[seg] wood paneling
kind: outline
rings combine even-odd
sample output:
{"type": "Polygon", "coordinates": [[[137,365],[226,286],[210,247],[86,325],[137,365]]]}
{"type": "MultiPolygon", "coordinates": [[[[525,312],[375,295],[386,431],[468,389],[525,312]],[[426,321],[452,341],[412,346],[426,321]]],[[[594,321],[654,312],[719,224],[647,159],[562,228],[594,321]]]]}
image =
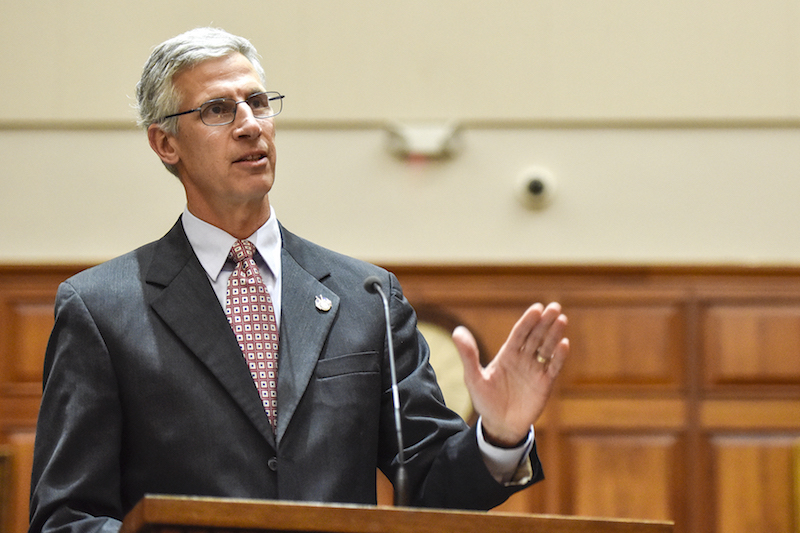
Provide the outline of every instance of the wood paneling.
{"type": "Polygon", "coordinates": [[[10,486],[11,490],[9,506],[9,532],[26,532],[28,525],[29,500],[35,432],[34,428],[27,427],[8,431],[4,436],[11,454],[12,461],[11,480],[10,486]]]}
{"type": "Polygon", "coordinates": [[[795,500],[793,496],[793,447],[796,437],[759,435],[755,436],[726,436],[712,438],[715,497],[715,513],[714,520],[717,531],[728,533],[791,533],[795,531],[793,523],[795,500]]]}
{"type": "Polygon", "coordinates": [[[748,400],[724,400],[714,399],[706,401],[701,404],[701,421],[704,428],[713,429],[747,429],[792,430],[800,428],[800,399],[782,399],[778,400],[770,399],[756,398],[748,400]]]}
{"type": "Polygon", "coordinates": [[[566,429],[585,428],[601,428],[614,430],[637,429],[680,429],[685,427],[688,421],[687,402],[682,399],[656,398],[638,398],[635,402],[628,398],[578,398],[562,397],[558,403],[559,413],[559,424],[566,429]]]}
{"type": "Polygon", "coordinates": [[[623,305],[611,301],[592,305],[570,304],[569,309],[571,352],[582,364],[566,366],[564,373],[565,387],[600,385],[617,387],[628,386],[665,386],[676,390],[683,384],[683,359],[680,355],[683,347],[684,332],[679,308],[666,302],[654,302],[650,304],[635,302],[623,305]]]}
{"type": "Polygon", "coordinates": [[[7,302],[6,314],[9,320],[9,327],[13,334],[9,337],[8,353],[14,353],[15,357],[4,360],[3,384],[11,386],[29,384],[39,385],[41,381],[45,347],[53,324],[53,304],[52,297],[42,297],[38,295],[26,297],[20,295],[7,302]]]}
{"type": "Polygon", "coordinates": [[[676,473],[680,471],[677,449],[677,439],[672,436],[605,434],[597,435],[569,434],[566,439],[568,450],[564,467],[568,472],[568,481],[564,491],[564,513],[585,516],[606,516],[660,520],[675,520],[675,506],[671,500],[676,493],[676,473]]]}
{"type": "Polygon", "coordinates": [[[53,305],[58,284],[82,268],[75,266],[32,266],[0,266],[0,443],[8,458],[7,489],[5,507],[8,511],[4,532],[21,533],[27,531],[31,470],[36,421],[41,393],[42,369],[45,349],[53,322],[53,305]]]}
{"type": "Polygon", "coordinates": [[[437,304],[458,316],[469,317],[470,325],[491,351],[500,346],[517,315],[532,301],[560,300],[569,319],[568,334],[573,350],[544,416],[536,423],[539,446],[547,477],[541,485],[519,495],[531,499],[527,509],[535,512],[597,514],[620,517],[674,519],[677,532],[728,533],[732,521],[742,520],[753,531],[780,530],[797,520],[788,473],[766,485],[757,481],[752,469],[785,469],[789,449],[775,441],[771,431],[791,439],[800,429],[800,269],[718,268],[555,267],[507,268],[450,267],[419,269],[394,268],[412,303],[437,304]],[[719,476],[720,462],[746,462],[742,475],[754,481],[742,485],[719,476]],[[757,452],[727,445],[733,431],[746,431],[749,438],[766,439],[757,452]],[[735,500],[747,500],[749,507],[739,507],[735,500]]]}
{"type": "MultiPolygon", "coordinates": [[[[499,349],[517,318],[532,301],[560,301],[568,317],[572,354],[543,415],[536,423],[537,441],[547,480],[512,497],[499,511],[584,514],[622,518],[675,520],[678,533],[784,532],[800,526],[800,470],[791,458],[800,441],[800,268],[628,267],[392,266],[411,302],[428,316],[435,311],[469,327],[477,335],[486,362],[499,349]]],[[[40,390],[42,356],[52,322],[52,306],[57,283],[81,268],[72,266],[34,267],[0,265],[0,443],[12,454],[11,533],[25,532],[30,465],[40,390]]],[[[381,503],[391,502],[391,488],[381,481],[381,503]]]]}
{"type": "Polygon", "coordinates": [[[776,302],[770,305],[757,301],[748,303],[709,306],[705,313],[704,344],[707,384],[711,386],[719,384],[800,384],[800,302],[776,302]]]}

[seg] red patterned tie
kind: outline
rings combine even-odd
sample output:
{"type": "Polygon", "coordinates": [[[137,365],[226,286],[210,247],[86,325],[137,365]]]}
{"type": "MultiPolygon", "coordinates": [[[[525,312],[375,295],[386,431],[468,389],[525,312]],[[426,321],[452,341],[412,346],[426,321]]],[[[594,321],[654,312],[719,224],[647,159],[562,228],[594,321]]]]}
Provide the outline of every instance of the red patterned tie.
{"type": "Polygon", "coordinates": [[[226,314],[248,365],[253,379],[272,427],[276,429],[277,413],[277,363],[279,333],[272,301],[254,260],[253,256],[255,247],[251,242],[239,240],[233,246],[229,255],[237,264],[228,282],[226,297],[226,314]]]}

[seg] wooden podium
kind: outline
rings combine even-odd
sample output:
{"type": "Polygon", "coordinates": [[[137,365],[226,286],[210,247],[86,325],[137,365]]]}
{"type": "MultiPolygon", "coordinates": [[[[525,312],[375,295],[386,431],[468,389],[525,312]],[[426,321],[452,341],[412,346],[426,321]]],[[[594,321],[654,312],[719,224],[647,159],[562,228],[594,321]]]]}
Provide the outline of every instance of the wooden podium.
{"type": "Polygon", "coordinates": [[[379,533],[510,533],[514,532],[547,533],[670,533],[674,530],[672,522],[584,518],[561,516],[474,512],[349,505],[335,505],[189,497],[147,496],[134,507],[124,520],[120,533],[379,533]]]}

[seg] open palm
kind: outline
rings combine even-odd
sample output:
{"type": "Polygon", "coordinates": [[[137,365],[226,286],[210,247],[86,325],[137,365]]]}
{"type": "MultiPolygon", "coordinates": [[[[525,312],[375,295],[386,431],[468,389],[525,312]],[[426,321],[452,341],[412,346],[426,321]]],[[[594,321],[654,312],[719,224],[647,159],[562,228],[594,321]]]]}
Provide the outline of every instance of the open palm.
{"type": "Polygon", "coordinates": [[[531,426],[541,414],[550,395],[554,382],[562,367],[569,351],[569,342],[564,336],[567,320],[558,303],[552,303],[545,307],[538,303],[528,308],[512,329],[506,341],[497,354],[486,367],[482,367],[476,340],[465,327],[458,327],[452,334],[464,364],[465,383],[470,393],[475,411],[481,416],[484,433],[490,442],[504,446],[514,446],[527,435],[531,426]]]}

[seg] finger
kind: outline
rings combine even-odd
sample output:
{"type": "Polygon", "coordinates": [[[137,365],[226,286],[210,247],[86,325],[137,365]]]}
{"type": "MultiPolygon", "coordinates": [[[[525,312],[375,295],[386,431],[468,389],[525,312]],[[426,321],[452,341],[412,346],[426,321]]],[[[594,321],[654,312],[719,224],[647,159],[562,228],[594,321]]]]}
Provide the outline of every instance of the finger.
{"type": "Polygon", "coordinates": [[[567,317],[561,313],[552,323],[546,333],[539,346],[536,353],[537,357],[551,358],[553,355],[557,345],[564,338],[564,334],[567,324],[567,317]]]}
{"type": "MultiPolygon", "coordinates": [[[[527,339],[521,349],[530,351],[536,354],[536,350],[546,356],[550,355],[555,344],[554,341],[550,347],[543,348],[543,344],[546,342],[551,330],[562,316],[564,321],[566,318],[561,313],[561,306],[556,302],[551,302],[542,312],[538,321],[531,330],[527,339]]],[[[563,329],[563,325],[558,327],[563,329]]]]}
{"type": "Polygon", "coordinates": [[[459,353],[464,367],[465,377],[467,381],[477,377],[481,370],[480,356],[477,342],[471,332],[465,326],[457,326],[452,333],[452,339],[459,353]]]}
{"type": "Polygon", "coordinates": [[[569,351],[569,341],[567,338],[563,338],[556,347],[552,357],[546,369],[547,374],[553,379],[559,374],[567,358],[569,351]]]}
{"type": "MultiPolygon", "coordinates": [[[[513,327],[509,335],[507,343],[509,348],[519,352],[524,349],[531,335],[540,321],[545,307],[539,303],[535,303],[527,309],[513,327]]],[[[533,350],[537,347],[533,345],[533,350]]]]}

